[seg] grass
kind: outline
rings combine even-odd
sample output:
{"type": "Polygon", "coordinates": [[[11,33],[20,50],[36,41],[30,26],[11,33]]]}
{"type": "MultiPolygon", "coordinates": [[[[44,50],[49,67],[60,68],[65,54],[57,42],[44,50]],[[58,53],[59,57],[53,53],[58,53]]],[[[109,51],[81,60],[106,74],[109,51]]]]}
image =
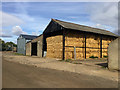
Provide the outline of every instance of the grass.
{"type": "Polygon", "coordinates": [[[81,64],[83,63],[75,62],[72,64],[81,64]]]}
{"type": "Polygon", "coordinates": [[[69,62],[73,59],[67,59],[64,61],[69,62]]]}
{"type": "Polygon", "coordinates": [[[102,57],[107,58],[108,56],[103,55],[105,56],[102,57]]]}
{"type": "Polygon", "coordinates": [[[13,54],[18,55],[23,55],[25,54],[15,53],[13,54]]]}
{"type": "Polygon", "coordinates": [[[99,57],[96,56],[91,56],[88,58],[94,58],[92,59],[97,58],[99,57]]]}
{"type": "Polygon", "coordinates": [[[100,68],[106,69],[108,67],[103,66],[100,68]]]}

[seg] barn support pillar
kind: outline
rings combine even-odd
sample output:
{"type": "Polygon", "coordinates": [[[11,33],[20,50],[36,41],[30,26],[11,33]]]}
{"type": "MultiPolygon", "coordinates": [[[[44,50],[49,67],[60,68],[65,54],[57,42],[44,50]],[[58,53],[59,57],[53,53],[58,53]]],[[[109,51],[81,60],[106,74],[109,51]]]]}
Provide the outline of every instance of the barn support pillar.
{"type": "Polygon", "coordinates": [[[63,28],[63,56],[62,58],[64,61],[65,57],[65,30],[63,28]]]}
{"type": "Polygon", "coordinates": [[[76,47],[74,45],[74,60],[76,60],[76,47]]]}
{"type": "Polygon", "coordinates": [[[100,36],[100,58],[102,58],[102,36],[100,36]]]}
{"type": "Polygon", "coordinates": [[[45,43],[45,34],[43,32],[43,37],[42,44],[43,42],[42,49],[42,57],[44,57],[44,53],[45,43]]]}
{"type": "Polygon", "coordinates": [[[85,34],[85,60],[86,58],[86,32],[85,34]]]}

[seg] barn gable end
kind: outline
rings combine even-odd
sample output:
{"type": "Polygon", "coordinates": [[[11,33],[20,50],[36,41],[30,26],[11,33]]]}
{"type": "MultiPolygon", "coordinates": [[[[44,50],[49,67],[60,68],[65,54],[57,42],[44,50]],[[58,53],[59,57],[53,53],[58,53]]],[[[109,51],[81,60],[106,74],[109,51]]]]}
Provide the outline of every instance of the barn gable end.
{"type": "Polygon", "coordinates": [[[108,44],[118,36],[108,31],[99,29],[86,26],[75,24],[58,20],[52,19],[51,21],[43,33],[43,51],[47,51],[47,57],[55,58],[66,59],[74,59],[74,46],[76,49],[76,59],[80,59],[89,58],[92,56],[100,58],[104,58],[102,57],[107,56],[107,52],[108,44]]]}

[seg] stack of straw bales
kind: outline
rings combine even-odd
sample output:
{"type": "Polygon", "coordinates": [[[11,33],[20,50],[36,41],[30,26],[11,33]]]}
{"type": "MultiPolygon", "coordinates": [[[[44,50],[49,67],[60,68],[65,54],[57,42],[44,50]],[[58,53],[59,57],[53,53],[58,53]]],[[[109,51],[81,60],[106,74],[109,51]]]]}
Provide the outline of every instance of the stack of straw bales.
{"type": "MultiPolygon", "coordinates": [[[[82,33],[72,32],[72,31],[68,33],[65,36],[65,59],[74,59],[74,47],[76,47],[76,59],[80,59],[80,60],[84,58],[85,58],[85,34],[81,32],[82,33]]],[[[63,37],[62,35],[58,35],[56,36],[52,36],[47,38],[47,57],[57,58],[61,58],[62,60],[63,48],[63,37]]],[[[86,58],[88,58],[92,56],[96,56],[96,57],[100,58],[100,35],[97,35],[89,33],[89,34],[86,35],[86,58]]],[[[108,45],[112,40],[112,38],[104,37],[103,36],[102,45],[102,57],[105,56],[107,56],[107,49],[108,45]]]]}
{"type": "Polygon", "coordinates": [[[100,36],[90,35],[92,34],[87,34],[86,39],[86,48],[87,46],[86,53],[86,58],[89,58],[91,56],[95,56],[100,57],[100,48],[99,50],[100,46],[100,36]]]}
{"type": "Polygon", "coordinates": [[[74,47],[76,47],[76,59],[79,59],[84,58],[84,53],[83,55],[84,49],[82,48],[77,48],[80,47],[84,47],[84,38],[83,37],[84,35],[80,33],[68,33],[70,34],[66,34],[65,39],[65,46],[73,46],[71,47],[65,47],[65,59],[73,59],[74,57],[74,47]]]}
{"type": "Polygon", "coordinates": [[[104,56],[108,56],[108,52],[107,54],[108,50],[109,49],[107,49],[109,45],[109,43],[113,40],[111,38],[103,37],[102,44],[102,49],[103,47],[102,52],[102,58],[104,56]]]}
{"type": "Polygon", "coordinates": [[[45,40],[47,40],[47,57],[56,58],[61,58],[62,60],[62,55],[63,51],[62,53],[63,45],[63,36],[61,35],[56,35],[58,36],[53,36],[49,37],[45,40]]]}

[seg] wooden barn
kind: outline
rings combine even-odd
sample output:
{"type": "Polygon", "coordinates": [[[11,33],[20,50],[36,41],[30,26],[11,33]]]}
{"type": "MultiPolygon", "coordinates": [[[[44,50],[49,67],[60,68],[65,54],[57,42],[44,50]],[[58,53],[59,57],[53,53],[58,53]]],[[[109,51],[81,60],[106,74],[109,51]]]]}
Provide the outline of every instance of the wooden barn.
{"type": "Polygon", "coordinates": [[[100,58],[107,57],[107,49],[110,42],[118,37],[117,35],[109,31],[104,30],[96,28],[80,25],[68,22],[58,20],[54,19],[52,19],[48,26],[46,28],[43,33],[43,52],[46,51],[47,51],[47,53],[46,57],[54,58],[65,59],[84,59],[92,57],[96,57],[100,58]]]}
{"type": "Polygon", "coordinates": [[[36,56],[42,57],[42,50],[43,44],[42,46],[43,40],[43,35],[42,34],[40,35],[36,38],[26,43],[26,55],[31,56],[33,55],[36,56]]]}

